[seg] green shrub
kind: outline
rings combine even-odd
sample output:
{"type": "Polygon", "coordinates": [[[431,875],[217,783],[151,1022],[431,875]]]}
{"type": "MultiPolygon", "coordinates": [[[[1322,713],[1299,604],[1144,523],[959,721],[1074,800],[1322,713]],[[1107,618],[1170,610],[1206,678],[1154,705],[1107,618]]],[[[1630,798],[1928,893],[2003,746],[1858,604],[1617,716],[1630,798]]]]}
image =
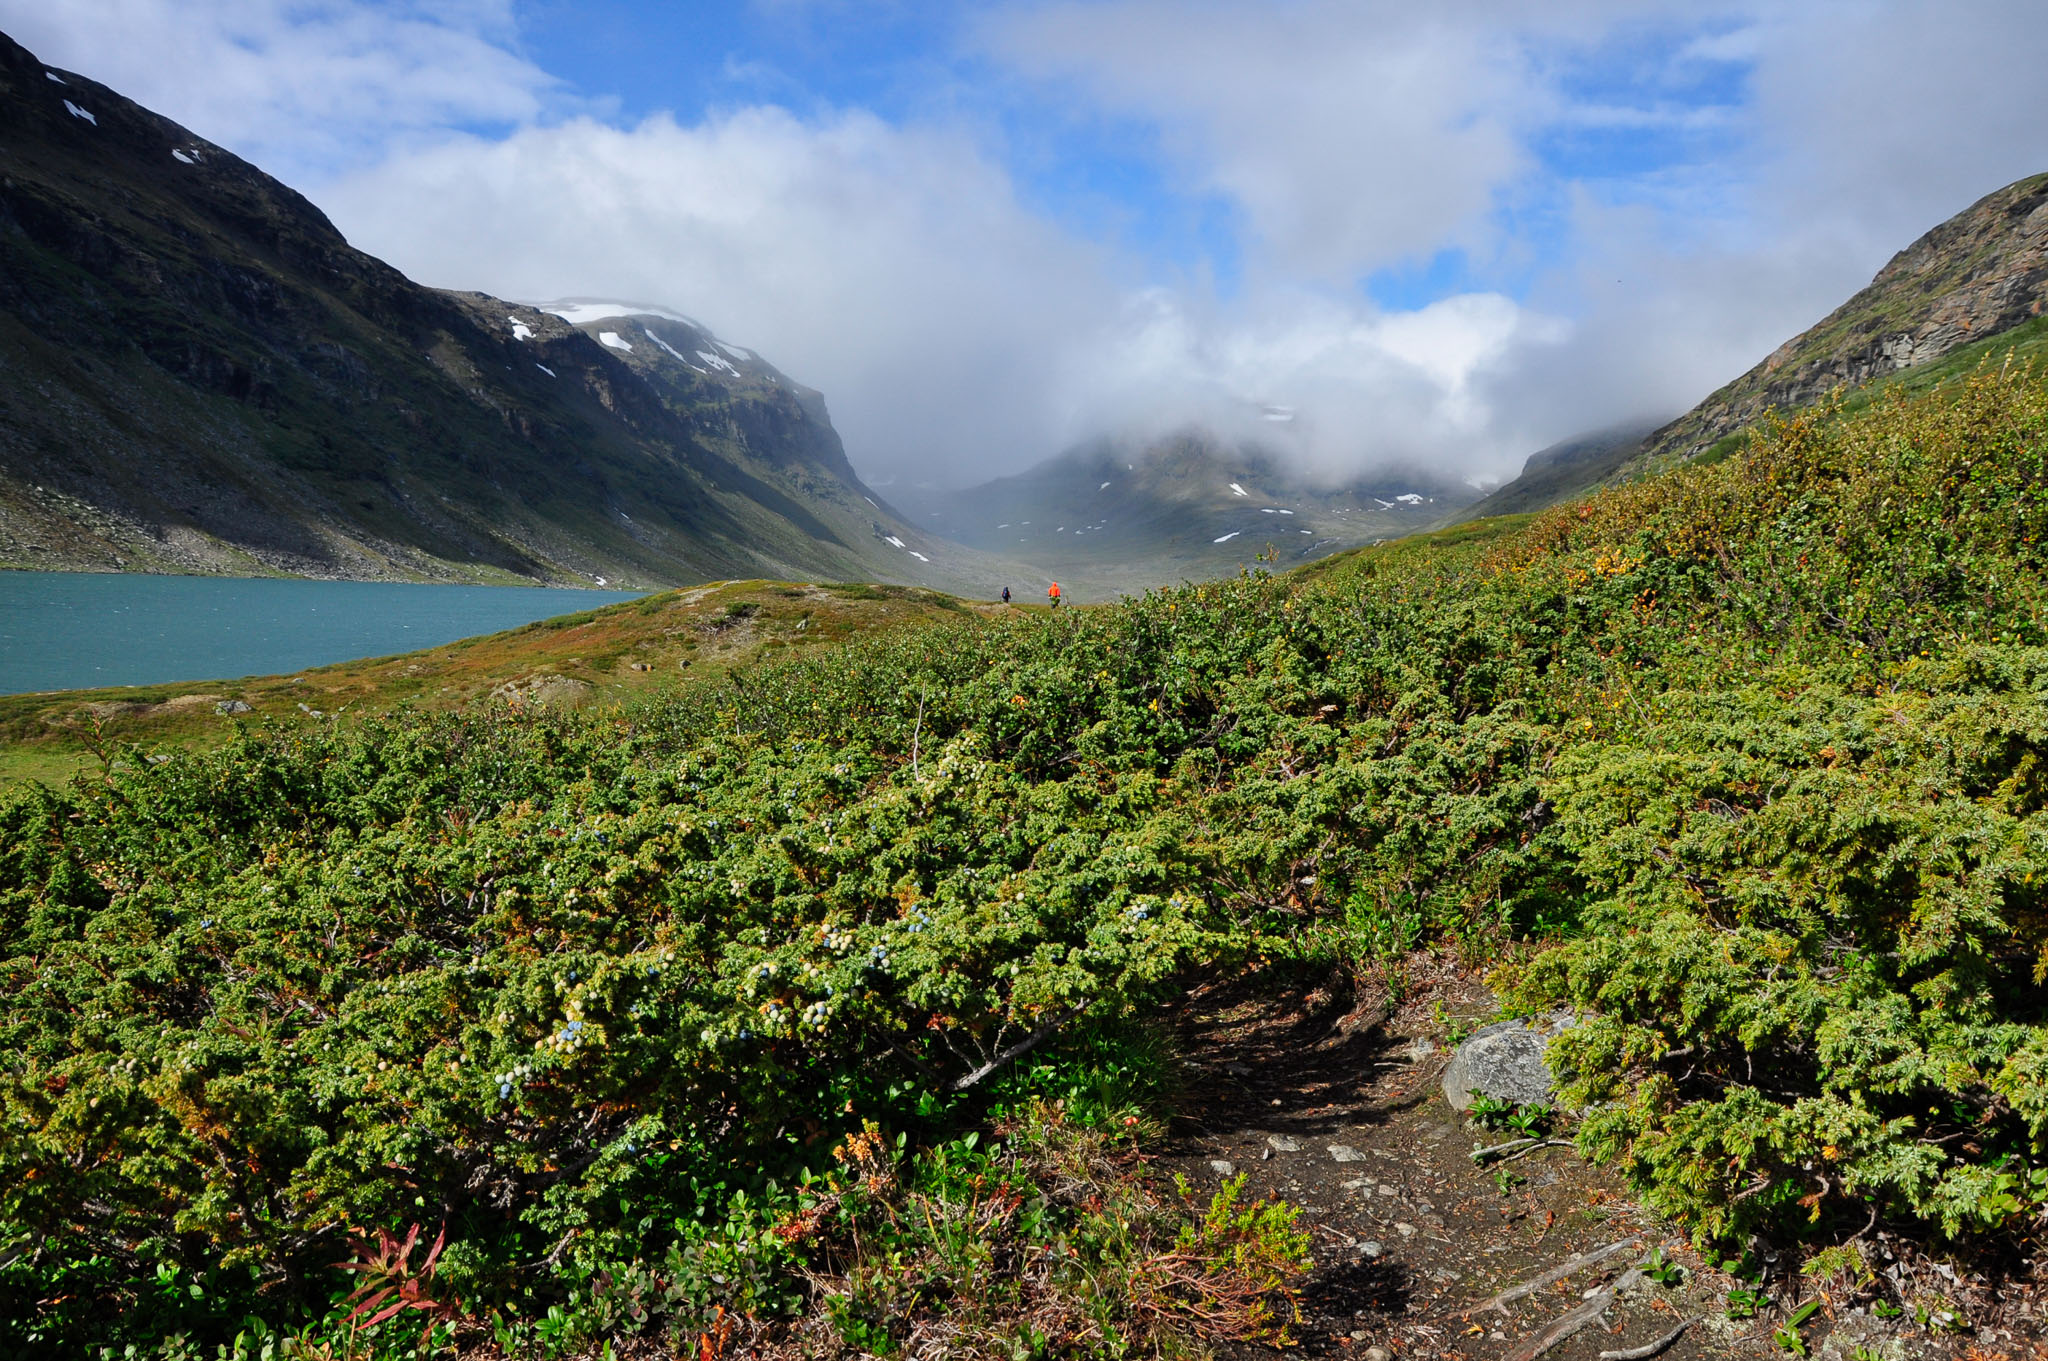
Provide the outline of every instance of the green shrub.
{"type": "MultiPolygon", "coordinates": [[[[902,1138],[897,1186],[929,1197],[1003,1120],[1052,1098],[1091,1139],[1145,1129],[1170,1086],[1152,1013],[1196,978],[1330,954],[1371,966],[1421,947],[1482,959],[1525,938],[1502,983],[1518,1008],[1579,1007],[1590,1019],[1557,1047],[1567,1098],[1589,1104],[1580,1139],[1703,1239],[1764,1231],[1844,1238],[1879,1213],[1953,1234],[2011,1234],[2045,1202],[2048,1046],[2042,979],[2048,660],[2041,573],[2048,398],[2017,370],[1918,397],[1768,426],[1738,455],[1493,530],[1390,545],[1289,580],[1254,574],[1062,617],[961,618],[787,658],[630,712],[422,717],[250,733],[217,754],[153,763],[129,752],[71,788],[0,793],[0,1340],[21,1349],[229,1340],[253,1311],[283,1330],[331,1326],[348,1237],[447,1228],[440,1275],[468,1318],[543,1352],[609,1331],[831,1328],[860,1346],[905,1325],[884,1257],[836,1247],[830,1296],[795,1287],[790,1234],[869,1122],[902,1138]]],[[[1225,1208],[1203,1242],[1255,1276],[1289,1259],[1279,1223],[1225,1208]]],[[[1003,1303],[979,1316],[1026,1351],[1079,1347],[1003,1303]]],[[[1158,1254],[1063,1220],[1126,1285],[1158,1254]]],[[[1102,1302],[1087,1337],[1155,1337],[1102,1302]]],[[[1170,1239],[1199,1209],[1162,1202],[1144,1232],[1170,1239]]],[[[917,1245],[935,1263],[982,1249],[959,1237],[917,1245]]],[[[1002,1173],[1021,1189],[1055,1165],[1036,1155],[1002,1173]]],[[[1177,1299],[1210,1269],[1181,1263],[1177,1299]]]]}

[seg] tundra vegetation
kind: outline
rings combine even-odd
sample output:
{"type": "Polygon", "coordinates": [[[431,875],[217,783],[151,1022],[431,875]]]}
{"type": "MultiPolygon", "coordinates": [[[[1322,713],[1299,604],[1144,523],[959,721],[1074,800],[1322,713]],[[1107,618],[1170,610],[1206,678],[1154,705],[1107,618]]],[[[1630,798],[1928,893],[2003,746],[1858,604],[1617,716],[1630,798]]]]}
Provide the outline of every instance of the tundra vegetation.
{"type": "Polygon", "coordinates": [[[1156,1184],[1135,1156],[1170,1108],[1171,1041],[1158,1010],[1206,977],[1307,968],[1390,971],[1410,949],[1459,951],[1519,1013],[1571,1006],[1587,1018],[1554,1052],[1578,1142],[1706,1246],[1768,1240],[1837,1257],[1877,1220],[1957,1251],[2017,1246],[2048,1207],[2048,601],[2048,395],[2032,372],[1990,368],[1936,390],[1766,423],[1740,452],[1538,515],[1056,616],[954,617],[777,660],[615,709],[554,714],[503,706],[245,730],[225,748],[153,762],[131,752],[64,786],[18,785],[0,798],[0,1341],[14,1352],[211,1353],[278,1343],[396,1357],[452,1339],[553,1356],[641,1335],[711,1358],[740,1346],[881,1353],[941,1337],[970,1355],[1163,1355],[1283,1332],[1306,1245],[1288,1208],[1156,1184]]]}

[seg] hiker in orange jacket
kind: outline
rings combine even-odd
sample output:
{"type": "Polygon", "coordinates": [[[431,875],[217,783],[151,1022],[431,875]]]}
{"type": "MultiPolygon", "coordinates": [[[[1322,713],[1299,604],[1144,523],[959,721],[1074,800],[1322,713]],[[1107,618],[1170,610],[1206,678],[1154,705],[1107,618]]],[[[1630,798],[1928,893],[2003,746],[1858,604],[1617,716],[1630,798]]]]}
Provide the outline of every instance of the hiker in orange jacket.
{"type": "Polygon", "coordinates": [[[1056,610],[1060,602],[1061,596],[1061,591],[1057,582],[1053,582],[1049,587],[1048,594],[1051,609],[1056,610]]]}

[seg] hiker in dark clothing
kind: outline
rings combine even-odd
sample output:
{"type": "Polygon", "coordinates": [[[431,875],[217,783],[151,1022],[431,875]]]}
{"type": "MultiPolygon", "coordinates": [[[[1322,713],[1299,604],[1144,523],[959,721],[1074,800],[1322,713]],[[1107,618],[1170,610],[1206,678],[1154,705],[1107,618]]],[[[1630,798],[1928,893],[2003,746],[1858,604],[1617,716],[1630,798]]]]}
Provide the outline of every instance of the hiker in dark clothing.
{"type": "Polygon", "coordinates": [[[1002,589],[1001,598],[1003,603],[1007,605],[1011,600],[1011,590],[1006,586],[1002,589]]]}

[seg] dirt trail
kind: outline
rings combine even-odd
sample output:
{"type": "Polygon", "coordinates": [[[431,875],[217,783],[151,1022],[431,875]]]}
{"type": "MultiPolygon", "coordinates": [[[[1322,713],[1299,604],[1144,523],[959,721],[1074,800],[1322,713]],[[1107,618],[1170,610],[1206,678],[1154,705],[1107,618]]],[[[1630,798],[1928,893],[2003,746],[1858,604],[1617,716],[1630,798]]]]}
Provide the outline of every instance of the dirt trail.
{"type": "MultiPolygon", "coordinates": [[[[1624,1279],[1610,1308],[1543,1356],[1549,1361],[1581,1361],[1652,1344],[1687,1319],[1698,1320],[1658,1356],[1672,1360],[1787,1356],[1770,1338],[1782,1312],[1734,1323],[1727,1316],[1728,1277],[1705,1266],[1676,1233],[1641,1212],[1614,1175],[1586,1165],[1570,1147],[1545,1148],[1505,1166],[1513,1181],[1504,1189],[1470,1154],[1507,1138],[1475,1129],[1439,1092],[1445,1053],[1430,1006],[1388,1007],[1384,998],[1341,999],[1309,986],[1286,991],[1213,988],[1192,997],[1181,1015],[1182,1043],[1194,1067],[1163,1165],[1208,1190],[1233,1173],[1247,1174],[1247,1196],[1284,1198],[1302,1207],[1318,1263],[1302,1292],[1298,1356],[1367,1358],[1445,1357],[1523,1361],[1540,1335],[1603,1285],[1613,1285],[1656,1247],[1688,1269],[1681,1284],[1624,1279]],[[1633,1244],[1497,1310],[1465,1311],[1574,1258],[1622,1242],[1633,1244]]],[[[1965,1354],[1851,1309],[1815,1316],[1804,1331],[1813,1356],[1849,1361],[1860,1345],[1882,1360],[1965,1354]]],[[[1481,1014],[1488,1002],[1476,985],[1451,983],[1433,994],[1455,1014],[1481,1014]]],[[[1982,1357],[2041,1355],[2008,1339],[1982,1357]]],[[[1269,1348],[1242,1348],[1225,1357],[1273,1357],[1269,1348]]]]}

